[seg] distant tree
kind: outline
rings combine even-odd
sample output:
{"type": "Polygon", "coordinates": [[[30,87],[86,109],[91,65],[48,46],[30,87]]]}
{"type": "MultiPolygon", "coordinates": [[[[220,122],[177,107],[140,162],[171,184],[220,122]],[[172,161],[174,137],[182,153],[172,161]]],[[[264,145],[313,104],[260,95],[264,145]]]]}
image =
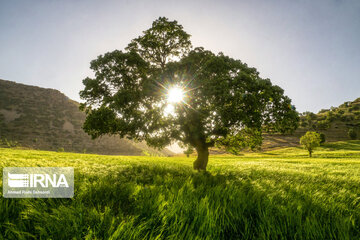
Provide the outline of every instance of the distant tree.
{"type": "Polygon", "coordinates": [[[316,129],[316,116],[317,118],[316,114],[315,114],[311,112],[307,111],[303,113],[302,114],[304,120],[302,121],[305,122],[301,125],[303,126],[307,126],[309,130],[310,129],[316,129]]]}
{"type": "Polygon", "coordinates": [[[184,152],[184,155],[185,153],[188,158],[190,155],[190,154],[194,153],[194,148],[190,145],[189,144],[187,148],[184,152]]]}
{"type": "Polygon", "coordinates": [[[342,115],[340,120],[344,122],[350,122],[354,120],[355,119],[354,115],[350,113],[351,114],[348,114],[342,115]]]}
{"type": "Polygon", "coordinates": [[[320,130],[325,130],[329,128],[330,128],[331,123],[329,122],[331,121],[325,120],[321,120],[317,122],[317,128],[320,130]]]}
{"type": "Polygon", "coordinates": [[[317,113],[324,113],[329,111],[329,109],[322,109],[317,113]]]}
{"type": "Polygon", "coordinates": [[[320,135],[320,140],[321,138],[320,144],[323,145],[321,144],[325,143],[326,139],[326,137],[324,133],[319,133],[320,135]]]}
{"type": "Polygon", "coordinates": [[[342,115],[346,112],[342,109],[338,109],[337,113],[340,115],[342,115]]]}
{"type": "Polygon", "coordinates": [[[305,126],[306,128],[308,124],[306,123],[308,122],[302,121],[300,122],[300,126],[305,128],[305,126]]]}
{"type": "Polygon", "coordinates": [[[320,134],[316,132],[308,131],[305,135],[300,138],[300,144],[303,145],[306,150],[308,150],[309,154],[309,157],[312,157],[313,150],[317,147],[320,146],[321,139],[320,134]]]}
{"type": "Polygon", "coordinates": [[[327,112],[326,120],[329,122],[331,122],[335,120],[335,116],[334,111],[336,110],[332,110],[327,112]]]}
{"type": "Polygon", "coordinates": [[[355,130],[352,128],[348,130],[348,136],[351,138],[349,139],[355,140],[357,138],[357,134],[355,130]]]}
{"type": "Polygon", "coordinates": [[[349,112],[353,112],[354,111],[359,110],[359,106],[357,105],[351,105],[348,109],[349,112]]]}
{"type": "Polygon", "coordinates": [[[148,145],[161,149],[175,141],[195,147],[198,155],[193,165],[196,170],[206,170],[209,153],[208,148],[216,145],[225,147],[232,150],[261,143],[261,134],[264,130],[274,132],[291,132],[298,127],[298,114],[289,99],[281,88],[272,84],[269,79],[262,79],[257,70],[238,60],[228,57],[221,53],[215,54],[200,47],[191,50],[190,37],[176,21],[170,21],[163,16],[153,22],[152,27],[130,42],[125,51],[116,50],[100,56],[91,62],[91,68],[95,73],[95,77],[82,80],[85,87],[79,94],[84,101],[80,107],[87,114],[83,129],[94,138],[107,134],[114,134],[140,141],[146,141],[148,145]],[[176,98],[182,100],[175,104],[170,101],[166,93],[177,87],[176,98]]]}
{"type": "Polygon", "coordinates": [[[305,115],[307,119],[310,120],[316,120],[316,116],[317,117],[315,113],[308,111],[307,111],[303,113],[304,117],[305,115]]]}

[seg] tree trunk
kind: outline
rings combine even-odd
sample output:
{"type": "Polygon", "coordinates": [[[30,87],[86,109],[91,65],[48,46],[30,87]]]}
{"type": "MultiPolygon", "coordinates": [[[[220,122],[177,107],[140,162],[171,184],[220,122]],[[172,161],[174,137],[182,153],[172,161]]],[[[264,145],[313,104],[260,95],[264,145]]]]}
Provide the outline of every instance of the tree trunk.
{"type": "Polygon", "coordinates": [[[311,159],[312,155],[312,150],[309,150],[309,156],[311,159]]]}
{"type": "Polygon", "coordinates": [[[208,162],[209,152],[207,147],[196,147],[197,155],[197,159],[194,161],[193,166],[195,170],[202,171],[200,170],[206,171],[207,164],[208,162]]]}

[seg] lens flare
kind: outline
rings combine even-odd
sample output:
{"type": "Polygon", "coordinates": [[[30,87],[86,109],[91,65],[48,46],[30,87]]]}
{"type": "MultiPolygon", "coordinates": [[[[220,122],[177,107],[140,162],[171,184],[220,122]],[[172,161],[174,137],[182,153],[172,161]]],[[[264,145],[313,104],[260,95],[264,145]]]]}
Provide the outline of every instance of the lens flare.
{"type": "Polygon", "coordinates": [[[184,96],[184,92],[183,89],[177,86],[170,88],[167,93],[167,102],[173,104],[179,103],[183,101],[184,96]]]}

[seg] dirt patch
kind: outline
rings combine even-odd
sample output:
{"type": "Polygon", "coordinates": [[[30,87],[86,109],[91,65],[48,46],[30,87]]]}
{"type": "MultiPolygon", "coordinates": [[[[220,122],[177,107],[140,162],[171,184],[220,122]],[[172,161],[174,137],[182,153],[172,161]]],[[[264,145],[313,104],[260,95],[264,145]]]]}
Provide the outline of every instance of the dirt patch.
{"type": "Polygon", "coordinates": [[[63,130],[69,131],[70,132],[74,132],[74,128],[73,124],[66,120],[65,121],[63,125],[63,130]]]}
{"type": "Polygon", "coordinates": [[[16,119],[22,115],[20,114],[16,111],[15,110],[11,110],[1,109],[0,112],[4,117],[5,118],[5,122],[10,122],[16,119]]]}

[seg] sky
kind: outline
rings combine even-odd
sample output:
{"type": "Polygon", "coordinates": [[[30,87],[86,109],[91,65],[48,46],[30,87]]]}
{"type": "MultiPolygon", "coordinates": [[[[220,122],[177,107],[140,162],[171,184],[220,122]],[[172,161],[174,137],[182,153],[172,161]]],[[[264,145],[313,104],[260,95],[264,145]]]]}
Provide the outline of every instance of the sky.
{"type": "Polygon", "coordinates": [[[82,79],[93,74],[89,68],[90,62],[99,55],[117,49],[123,50],[130,41],[151,26],[152,22],[161,15],[177,21],[184,26],[184,30],[192,35],[191,39],[194,46],[201,46],[216,53],[220,51],[229,56],[240,60],[258,69],[261,77],[270,79],[273,83],[283,88],[299,112],[309,111],[316,112],[324,108],[329,108],[360,97],[360,0],[310,0],[196,1],[135,1],[81,1],[30,0],[22,1],[18,0],[8,1],[0,0],[0,78],[30,85],[58,89],[72,99],[80,101],[79,91],[83,89],[82,79]]]}

